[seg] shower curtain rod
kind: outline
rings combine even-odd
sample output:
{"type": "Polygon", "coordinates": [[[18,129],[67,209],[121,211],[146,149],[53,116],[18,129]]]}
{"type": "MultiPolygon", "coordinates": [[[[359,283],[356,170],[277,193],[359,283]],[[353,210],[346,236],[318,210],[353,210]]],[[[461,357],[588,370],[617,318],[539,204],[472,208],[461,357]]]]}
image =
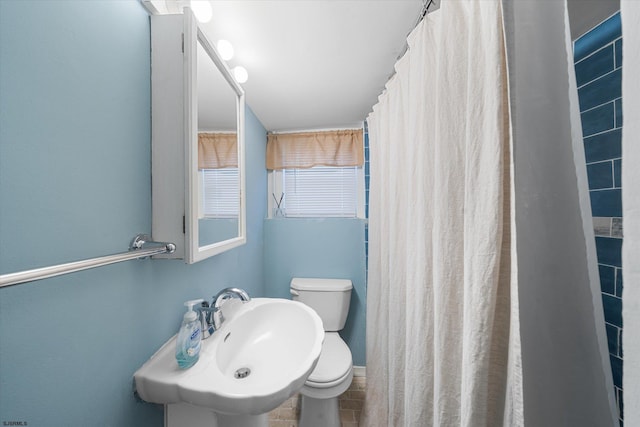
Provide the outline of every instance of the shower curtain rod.
{"type": "Polygon", "coordinates": [[[415,29],[428,13],[431,6],[435,4],[435,0],[423,0],[423,7],[419,16],[413,28],[415,29]]]}
{"type": "MultiPolygon", "coordinates": [[[[425,17],[430,11],[430,6],[438,6],[435,0],[423,0],[423,5],[421,10],[415,23],[405,39],[405,43],[403,48],[399,55],[397,56],[396,61],[400,60],[405,54],[409,48],[408,43],[406,40],[411,33],[422,21],[425,17]]],[[[395,69],[394,71],[387,80],[387,83],[395,74],[395,69]]]]}
{"type": "MultiPolygon", "coordinates": [[[[430,6],[438,6],[435,0],[423,0],[423,5],[421,10],[416,21],[411,30],[407,35],[406,40],[411,33],[423,20],[430,11],[430,6]]],[[[402,53],[398,56],[398,60],[405,54],[408,49],[408,44],[406,41],[402,53]]]]}

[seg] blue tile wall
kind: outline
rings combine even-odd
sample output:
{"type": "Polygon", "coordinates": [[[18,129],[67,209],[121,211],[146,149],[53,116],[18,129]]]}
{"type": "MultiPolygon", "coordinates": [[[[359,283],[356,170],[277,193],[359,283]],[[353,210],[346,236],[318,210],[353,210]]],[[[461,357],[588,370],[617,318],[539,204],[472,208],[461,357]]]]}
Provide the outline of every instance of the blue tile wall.
{"type": "Polygon", "coordinates": [[[614,106],[615,114],[615,126],[619,128],[620,127],[622,126],[623,120],[623,115],[622,102],[621,97],[620,99],[616,99],[614,102],[615,108],[614,106]]]}
{"type": "Polygon", "coordinates": [[[614,102],[610,102],[608,103],[588,110],[581,113],[583,136],[589,136],[615,128],[615,109],[614,102]]]}
{"type": "Polygon", "coordinates": [[[620,13],[617,13],[606,20],[576,40],[574,46],[574,61],[578,62],[599,49],[621,38],[622,33],[620,13]]]}
{"type": "Polygon", "coordinates": [[[613,174],[614,172],[614,184],[615,188],[621,188],[621,182],[622,184],[621,177],[621,159],[617,159],[613,161],[614,169],[613,174]]]}
{"type": "Polygon", "coordinates": [[[608,342],[609,354],[618,354],[619,343],[618,339],[619,329],[612,325],[606,323],[606,330],[608,342]]]}
{"type": "Polygon", "coordinates": [[[622,327],[622,300],[618,298],[604,294],[602,294],[603,305],[605,313],[605,321],[613,326],[622,327]]]}
{"type": "Polygon", "coordinates": [[[364,139],[365,161],[365,216],[366,220],[365,225],[365,252],[366,272],[365,276],[368,281],[368,229],[369,207],[370,174],[370,154],[369,143],[368,128],[368,124],[365,120],[364,125],[364,139]]]}
{"type": "Polygon", "coordinates": [[[622,210],[621,189],[612,189],[610,190],[600,190],[590,191],[592,212],[593,216],[608,217],[622,217],[622,210]]]}
{"type": "Polygon", "coordinates": [[[594,163],[587,166],[588,180],[589,190],[597,189],[605,189],[614,187],[613,168],[613,163],[609,160],[604,162],[594,163]]]}
{"type": "Polygon", "coordinates": [[[370,153],[369,146],[368,125],[366,121],[364,123],[364,146],[365,168],[364,172],[365,176],[365,217],[368,218],[369,216],[369,200],[370,178],[370,153]]]}
{"type": "Polygon", "coordinates": [[[596,236],[596,246],[599,264],[603,264],[612,266],[621,267],[621,257],[622,239],[618,238],[609,238],[596,236]]]}
{"type": "Polygon", "coordinates": [[[617,271],[616,278],[616,295],[620,297],[622,296],[623,284],[623,278],[622,269],[618,269],[617,271]]]}
{"type": "Polygon", "coordinates": [[[610,356],[611,361],[612,369],[614,384],[620,390],[622,386],[622,377],[623,373],[622,370],[623,368],[622,363],[622,359],[614,356],[610,356]]]}
{"type": "Polygon", "coordinates": [[[596,246],[607,337],[620,424],[623,425],[623,399],[622,378],[623,372],[622,325],[622,269],[621,258],[622,236],[621,161],[621,140],[623,113],[621,93],[622,37],[620,14],[616,13],[574,42],[574,58],[583,133],[587,173],[596,238],[596,246]]]}
{"type": "MultiPolygon", "coordinates": [[[[614,100],[621,97],[621,68],[594,80],[578,89],[581,110],[584,111],[614,100]]],[[[610,58],[611,64],[613,67],[613,58],[610,58]]],[[[585,59],[585,61],[589,60],[590,58],[585,59]]]]}
{"type": "Polygon", "coordinates": [[[590,57],[576,64],[575,68],[577,83],[578,87],[579,87],[600,77],[614,70],[614,49],[613,44],[595,53],[590,57]]]}
{"type": "Polygon", "coordinates": [[[621,138],[622,136],[621,129],[613,129],[590,137],[584,138],[584,142],[586,161],[588,163],[617,158],[621,158],[621,138]]]}
{"type": "MultiPolygon", "coordinates": [[[[622,390],[620,389],[618,390],[617,391],[617,396],[620,418],[623,419],[624,415],[624,408],[622,396],[622,390]]],[[[623,426],[622,420],[620,423],[621,427],[623,426]]]]}
{"type": "Polygon", "coordinates": [[[603,265],[599,265],[599,272],[601,284],[601,288],[602,292],[608,294],[615,295],[616,291],[616,287],[615,268],[610,266],[603,265]]]}

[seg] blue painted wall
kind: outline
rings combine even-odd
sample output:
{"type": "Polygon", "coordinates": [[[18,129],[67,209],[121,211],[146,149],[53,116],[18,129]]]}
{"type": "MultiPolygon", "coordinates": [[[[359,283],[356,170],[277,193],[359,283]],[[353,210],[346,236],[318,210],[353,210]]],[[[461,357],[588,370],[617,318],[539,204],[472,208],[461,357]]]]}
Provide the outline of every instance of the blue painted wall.
{"type": "MultiPolygon", "coordinates": [[[[150,38],[148,14],[137,1],[25,1],[0,0],[0,272],[5,273],[28,267],[122,252],[136,233],[151,231],[150,126],[150,38]],[[45,179],[37,178],[44,169],[50,176],[45,179]]],[[[163,426],[162,408],[136,400],[132,391],[134,371],[178,329],[184,308],[181,302],[197,297],[210,297],[224,286],[241,286],[254,296],[264,296],[263,253],[263,227],[266,208],[265,129],[247,108],[247,245],[190,266],[178,260],[136,260],[39,281],[0,289],[0,422],[22,421],[31,426],[163,426]]]]}
{"type": "Polygon", "coordinates": [[[621,166],[622,102],[621,94],[622,34],[620,14],[618,12],[575,41],[574,56],[583,131],[587,172],[590,194],[605,320],[613,378],[621,426],[624,418],[622,379],[623,356],[622,347],[622,266],[621,262],[622,232],[621,166]]]}
{"type": "Polygon", "coordinates": [[[265,272],[265,293],[273,297],[290,298],[289,286],[292,277],[344,278],[352,280],[354,288],[352,294],[349,314],[345,328],[340,334],[350,347],[355,365],[365,366],[365,309],[366,297],[365,274],[365,221],[358,219],[327,218],[323,219],[290,219],[265,219],[264,232],[265,250],[264,254],[265,272]]]}

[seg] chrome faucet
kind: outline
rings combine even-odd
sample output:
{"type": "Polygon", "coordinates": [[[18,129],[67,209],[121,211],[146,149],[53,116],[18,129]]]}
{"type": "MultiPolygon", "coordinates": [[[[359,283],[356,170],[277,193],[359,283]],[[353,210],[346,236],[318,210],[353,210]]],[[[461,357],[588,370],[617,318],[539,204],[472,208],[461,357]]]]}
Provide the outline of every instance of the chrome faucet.
{"type": "Polygon", "coordinates": [[[210,307],[208,302],[202,301],[201,306],[196,308],[197,312],[198,311],[201,324],[201,336],[203,340],[211,336],[215,331],[214,313],[219,310],[216,308],[210,307]]]}
{"type": "Polygon", "coordinates": [[[250,301],[251,299],[247,292],[242,289],[236,288],[226,288],[217,293],[213,298],[211,306],[214,312],[218,312],[217,323],[214,317],[213,325],[216,330],[220,327],[225,320],[221,310],[221,305],[226,301],[234,297],[238,298],[244,303],[250,301]]]}
{"type": "Polygon", "coordinates": [[[211,336],[215,331],[219,329],[225,319],[222,314],[221,305],[226,301],[234,297],[240,299],[243,303],[251,300],[251,299],[247,292],[238,288],[225,288],[216,294],[213,298],[211,304],[207,303],[206,301],[201,303],[201,307],[194,308],[199,312],[199,316],[201,323],[202,339],[205,339],[211,336]]]}

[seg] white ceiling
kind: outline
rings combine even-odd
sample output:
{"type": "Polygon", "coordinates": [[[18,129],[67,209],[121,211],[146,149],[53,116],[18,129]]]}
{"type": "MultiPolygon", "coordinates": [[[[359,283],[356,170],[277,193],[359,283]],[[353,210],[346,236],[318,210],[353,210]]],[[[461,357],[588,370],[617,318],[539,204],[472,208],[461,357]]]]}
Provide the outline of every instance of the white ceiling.
{"type": "Polygon", "coordinates": [[[359,127],[371,110],[389,77],[393,74],[393,67],[398,57],[404,51],[406,37],[413,28],[423,7],[423,0],[265,0],[235,1],[211,1],[213,16],[211,22],[200,25],[213,43],[220,39],[227,39],[234,45],[235,55],[228,63],[232,67],[240,64],[248,70],[249,80],[242,85],[245,90],[247,103],[268,131],[281,131],[359,127]]]}
{"type": "MultiPolygon", "coordinates": [[[[212,21],[200,25],[213,43],[226,38],[234,45],[235,55],[228,63],[231,68],[240,64],[248,70],[249,80],[243,84],[248,104],[268,131],[287,131],[355,127],[361,126],[394,70],[393,66],[405,49],[406,37],[414,27],[427,0],[210,0],[213,14],[212,21]]],[[[575,37],[608,16],[619,6],[619,0],[568,0],[572,32],[575,37]]],[[[167,12],[189,4],[189,0],[140,0],[144,3],[165,3],[167,12]]]]}

